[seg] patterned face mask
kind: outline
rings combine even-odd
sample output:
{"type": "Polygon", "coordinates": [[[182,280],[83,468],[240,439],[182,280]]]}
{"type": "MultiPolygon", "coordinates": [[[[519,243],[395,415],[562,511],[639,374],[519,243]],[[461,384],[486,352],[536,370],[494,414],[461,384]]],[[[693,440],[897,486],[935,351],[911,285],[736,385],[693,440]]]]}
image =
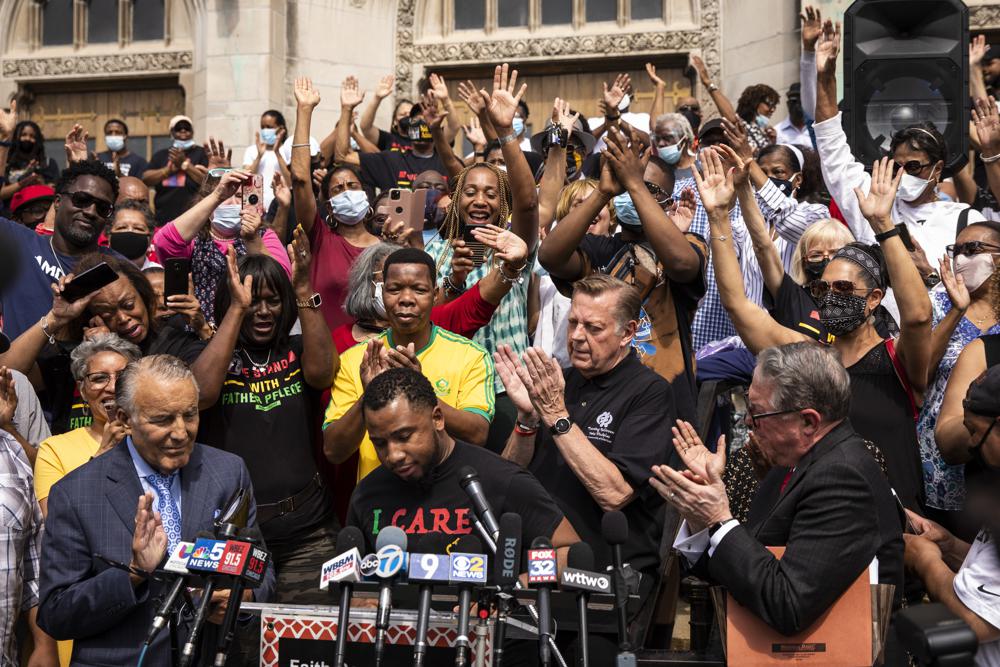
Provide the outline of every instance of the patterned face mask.
{"type": "Polygon", "coordinates": [[[853,294],[843,294],[831,291],[822,297],[819,303],[819,312],[821,321],[826,329],[835,336],[843,336],[855,330],[864,323],[867,318],[865,311],[867,303],[867,298],[853,294]]]}

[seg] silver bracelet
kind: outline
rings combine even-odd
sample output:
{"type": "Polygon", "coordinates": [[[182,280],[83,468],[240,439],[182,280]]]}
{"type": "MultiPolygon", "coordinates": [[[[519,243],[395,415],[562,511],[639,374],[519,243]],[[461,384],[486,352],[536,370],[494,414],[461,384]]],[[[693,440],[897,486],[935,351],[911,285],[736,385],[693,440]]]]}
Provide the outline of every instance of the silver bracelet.
{"type": "Polygon", "coordinates": [[[728,237],[724,235],[719,235],[721,236],[710,236],[710,240],[716,240],[724,242],[728,239],[728,237]]]}
{"type": "Polygon", "coordinates": [[[993,156],[987,157],[980,153],[980,160],[985,164],[989,164],[994,162],[1000,159],[1000,153],[993,156]]]}
{"type": "Polygon", "coordinates": [[[49,344],[54,345],[56,344],[56,340],[54,336],[48,329],[47,317],[43,316],[39,322],[39,325],[44,334],[48,339],[49,344]]]}
{"type": "Polygon", "coordinates": [[[507,262],[502,262],[498,267],[499,275],[501,283],[510,285],[515,284],[523,284],[523,277],[524,265],[520,269],[515,271],[515,275],[512,277],[508,277],[505,273],[503,268],[507,266],[507,262]]]}
{"type": "Polygon", "coordinates": [[[511,132],[511,133],[505,136],[498,139],[499,144],[502,146],[513,142],[517,140],[519,136],[515,132],[511,132]]]}

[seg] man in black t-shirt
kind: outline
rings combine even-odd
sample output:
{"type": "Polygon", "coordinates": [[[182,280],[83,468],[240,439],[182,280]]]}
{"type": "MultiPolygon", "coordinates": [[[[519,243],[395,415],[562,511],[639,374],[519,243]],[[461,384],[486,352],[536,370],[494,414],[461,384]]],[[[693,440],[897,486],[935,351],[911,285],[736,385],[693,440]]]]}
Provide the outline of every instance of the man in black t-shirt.
{"type": "Polygon", "coordinates": [[[362,398],[365,423],[382,466],[363,479],[354,491],[346,523],[361,528],[369,552],[373,551],[378,532],[385,526],[394,525],[413,535],[434,532],[457,536],[472,533],[475,514],[469,497],[459,485],[458,470],[470,465],[478,472],[485,496],[497,518],[507,511],[521,515],[523,544],[527,545],[538,536],[548,537],[564,562],[566,547],[580,540],[575,531],[548,493],[530,473],[484,449],[451,438],[445,430],[444,419],[431,383],[420,372],[407,368],[393,368],[383,372],[370,382],[362,398]]]}
{"type": "Polygon", "coordinates": [[[113,119],[106,122],[104,128],[107,150],[98,154],[97,159],[102,162],[111,170],[121,177],[134,176],[141,177],[149,165],[144,158],[131,152],[128,148],[127,143],[129,131],[126,123],[119,119],[113,119]]]}
{"type": "Polygon", "coordinates": [[[155,188],[154,206],[157,223],[161,225],[173,220],[188,208],[192,197],[198,190],[205,176],[195,167],[208,165],[208,158],[204,150],[193,142],[193,124],[187,116],[176,116],[170,120],[169,129],[173,142],[172,146],[158,151],[154,154],[142,176],[143,181],[149,186],[155,188]]]}

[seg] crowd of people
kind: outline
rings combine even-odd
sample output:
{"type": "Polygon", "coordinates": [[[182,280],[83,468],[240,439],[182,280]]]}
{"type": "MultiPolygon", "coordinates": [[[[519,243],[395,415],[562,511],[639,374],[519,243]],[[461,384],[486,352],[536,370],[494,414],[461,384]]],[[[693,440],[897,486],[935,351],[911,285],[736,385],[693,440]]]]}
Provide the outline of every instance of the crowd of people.
{"type": "MultiPolygon", "coordinates": [[[[696,55],[690,62],[715,109],[684,97],[668,112],[663,79],[647,64],[648,85],[618,75],[596,92],[603,117],[587,119],[558,97],[529,134],[525,85],[507,64],[496,66],[492,86],[457,85],[459,101],[436,73],[421,82],[419,100],[396,99],[389,128],[376,127],[376,113],[395,88],[391,74],[368,92],[351,76],[341,85],[336,127],[313,128],[313,111],[326,100],[308,77],[294,80],[295,118],[267,109],[241,161],[216,137],[200,143],[190,117],[170,119],[171,146],[145,160],[129,150],[128,124],[116,118],[103,126],[105,152],[89,153],[87,127],[67,134],[65,170],[46,154],[42,126],[19,118],[16,102],[0,112],[2,334],[0,351],[0,665],[61,665],[134,664],[165,585],[147,577],[179,543],[207,530],[234,489],[252,488],[251,520],[273,557],[266,580],[244,600],[327,605],[317,579],[343,525],[359,526],[370,551],[381,528],[392,524],[412,535],[470,533],[474,516],[458,472],[472,465],[495,512],[522,516],[524,544],[546,536],[564,561],[570,544],[588,542],[602,571],[613,562],[600,530],[605,512],[623,511],[630,529],[622,552],[641,603],[629,619],[647,619],[666,587],[671,551],[690,572],[725,586],[736,599],[784,635],[809,627],[874,560],[874,578],[895,586],[895,607],[939,601],[976,631],[979,665],[1000,665],[1000,328],[1000,187],[1000,48],[970,40],[970,156],[952,155],[939,128],[920,118],[886,138],[885,157],[869,166],[854,159],[838,110],[837,73],[840,27],[807,6],[801,16],[800,82],[781,92],[764,83],[748,86],[733,104],[696,55]],[[639,88],[653,89],[651,108],[637,109],[639,88]],[[788,116],[771,122],[784,95],[788,116]],[[765,546],[787,546],[780,562],[765,546]]],[[[591,664],[611,664],[617,637],[593,633],[591,664]]],[[[145,664],[168,665],[172,639],[164,632],[149,646],[145,664]]],[[[220,622],[229,601],[227,591],[213,593],[210,620],[220,622]]],[[[251,631],[232,661],[257,660],[251,631]]],[[[889,640],[887,662],[905,665],[905,648],[889,640]]],[[[575,634],[562,631],[556,641],[572,660],[575,634]]],[[[532,652],[514,649],[508,664],[533,664],[532,652]]]]}

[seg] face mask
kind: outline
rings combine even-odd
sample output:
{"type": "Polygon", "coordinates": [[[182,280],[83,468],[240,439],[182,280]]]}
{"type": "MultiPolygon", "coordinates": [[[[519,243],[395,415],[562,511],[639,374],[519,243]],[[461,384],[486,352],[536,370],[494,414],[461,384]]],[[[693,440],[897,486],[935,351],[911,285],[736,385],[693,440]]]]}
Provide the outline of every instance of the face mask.
{"type": "Polygon", "coordinates": [[[620,102],[618,106],[618,111],[625,111],[629,108],[630,104],[630,96],[627,94],[625,94],[620,102]]]}
{"type": "Polygon", "coordinates": [[[566,176],[568,180],[573,180],[581,167],[583,162],[583,156],[576,150],[569,151],[568,149],[566,156],[567,168],[566,176]]]}
{"type": "Polygon", "coordinates": [[[31,140],[19,140],[18,145],[21,152],[28,153],[34,149],[35,145],[35,141],[31,140]]]}
{"type": "Polygon", "coordinates": [[[905,202],[910,202],[914,201],[920,197],[931,183],[929,179],[923,179],[904,172],[896,194],[897,198],[905,202]]]}
{"type": "Polygon", "coordinates": [[[352,136],[350,139],[350,146],[352,151],[357,151],[359,150],[359,146],[356,141],[352,136]]]}
{"type": "Polygon", "coordinates": [[[512,124],[512,128],[515,134],[519,136],[522,134],[525,128],[525,123],[523,119],[515,117],[512,124]]]}
{"type": "Polygon", "coordinates": [[[373,306],[380,319],[385,319],[386,315],[386,311],[384,305],[382,293],[383,291],[383,282],[373,282],[374,288],[374,293],[372,299],[373,306]]]}
{"type": "Polygon", "coordinates": [[[261,128],[260,135],[261,139],[266,145],[271,146],[275,145],[277,138],[277,128],[261,128]]]}
{"type": "Polygon", "coordinates": [[[111,233],[109,237],[110,247],[118,253],[131,260],[135,260],[145,255],[149,245],[150,240],[148,235],[136,232],[127,231],[111,233]]]}
{"type": "Polygon", "coordinates": [[[211,225],[213,229],[220,235],[226,237],[231,237],[236,235],[239,231],[241,227],[241,205],[224,205],[216,208],[213,214],[211,225]]]}
{"type": "Polygon", "coordinates": [[[762,114],[756,114],[756,123],[759,128],[763,129],[769,127],[769,118],[762,114]]]}
{"type": "Polygon", "coordinates": [[[978,254],[971,257],[960,255],[956,256],[953,261],[954,271],[957,275],[961,275],[969,292],[974,292],[988,280],[996,270],[992,254],[978,254]]]}
{"type": "Polygon", "coordinates": [[[801,104],[800,100],[788,100],[788,110],[790,119],[797,124],[801,124],[805,117],[804,110],[801,104]]]}
{"type": "Polygon", "coordinates": [[[806,274],[807,282],[822,278],[823,273],[830,260],[829,258],[816,261],[804,261],[803,265],[804,273],[806,274]]]}
{"type": "Polygon", "coordinates": [[[626,192],[617,196],[612,200],[618,221],[622,226],[637,230],[641,229],[641,223],[637,211],[629,193],[626,192]]]}
{"type": "Polygon", "coordinates": [[[669,164],[673,165],[678,163],[682,154],[682,150],[681,147],[684,141],[683,139],[675,144],[657,148],[657,152],[660,158],[669,164]]]}
{"type": "Polygon", "coordinates": [[[820,300],[819,307],[820,318],[827,331],[836,336],[843,336],[855,330],[864,323],[867,318],[865,311],[867,299],[856,294],[840,294],[830,291],[820,300]]]}
{"type": "Polygon", "coordinates": [[[693,132],[697,133],[700,126],[701,120],[701,114],[690,110],[686,110],[681,112],[681,113],[688,121],[692,128],[693,132]]]}
{"type": "Polygon", "coordinates": [[[191,139],[185,140],[174,139],[172,146],[177,149],[183,150],[187,150],[194,146],[195,142],[191,139]]]}
{"type": "Polygon", "coordinates": [[[123,136],[117,135],[109,135],[105,137],[105,143],[109,151],[114,152],[119,152],[124,148],[125,140],[123,136]]]}
{"type": "Polygon", "coordinates": [[[363,190],[347,190],[329,200],[331,215],[339,223],[351,226],[356,225],[364,219],[370,209],[367,196],[363,190]]]}
{"type": "Polygon", "coordinates": [[[774,177],[770,177],[769,180],[777,186],[780,191],[787,197],[792,197],[795,190],[796,189],[791,179],[785,180],[774,177]]]}

